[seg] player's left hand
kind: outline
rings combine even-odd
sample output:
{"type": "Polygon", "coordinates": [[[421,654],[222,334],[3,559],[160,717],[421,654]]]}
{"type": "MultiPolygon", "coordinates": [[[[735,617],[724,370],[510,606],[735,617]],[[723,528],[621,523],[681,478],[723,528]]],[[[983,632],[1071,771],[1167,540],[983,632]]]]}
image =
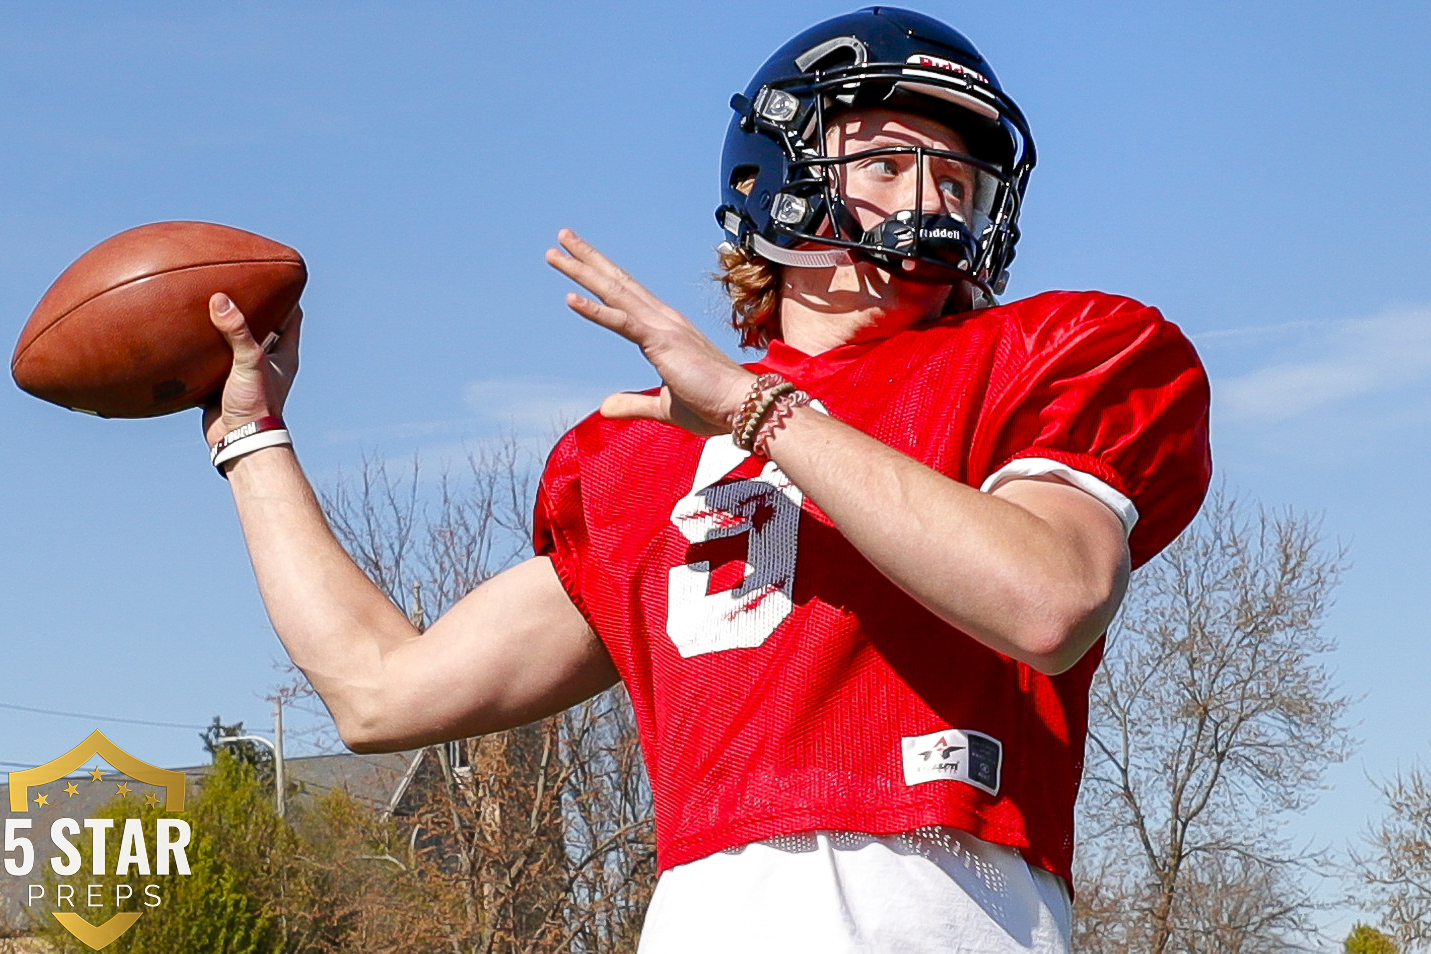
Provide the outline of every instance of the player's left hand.
{"type": "Polygon", "coordinates": [[[568,228],[557,233],[560,247],[547,250],[546,262],[594,295],[596,302],[570,291],[565,302],[576,313],[623,336],[638,345],[664,381],[658,395],[618,393],[604,399],[600,413],[609,418],[647,418],[669,423],[701,436],[728,432],[732,415],[741,407],[755,376],[728,358],[683,315],[671,308],[568,228]]]}

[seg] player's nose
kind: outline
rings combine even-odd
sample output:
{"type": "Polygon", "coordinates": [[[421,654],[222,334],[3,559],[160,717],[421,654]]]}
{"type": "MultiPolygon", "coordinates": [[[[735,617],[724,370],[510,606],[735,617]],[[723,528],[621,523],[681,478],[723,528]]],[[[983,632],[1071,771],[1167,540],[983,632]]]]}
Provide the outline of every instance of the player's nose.
{"type": "Polygon", "coordinates": [[[948,213],[949,196],[941,190],[939,181],[928,167],[927,161],[920,171],[920,211],[927,213],[948,213]]]}

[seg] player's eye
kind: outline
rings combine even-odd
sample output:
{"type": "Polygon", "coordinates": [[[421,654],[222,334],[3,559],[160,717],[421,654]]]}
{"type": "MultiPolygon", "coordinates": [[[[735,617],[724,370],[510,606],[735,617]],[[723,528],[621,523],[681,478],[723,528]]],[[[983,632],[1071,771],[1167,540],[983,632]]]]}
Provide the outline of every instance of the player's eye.
{"type": "Polygon", "coordinates": [[[962,203],[967,196],[967,187],[962,180],[947,178],[941,178],[938,182],[938,188],[941,194],[955,202],[962,203]]]}
{"type": "Polygon", "coordinates": [[[902,168],[901,160],[904,156],[868,156],[853,165],[861,171],[889,179],[899,175],[902,168]]]}

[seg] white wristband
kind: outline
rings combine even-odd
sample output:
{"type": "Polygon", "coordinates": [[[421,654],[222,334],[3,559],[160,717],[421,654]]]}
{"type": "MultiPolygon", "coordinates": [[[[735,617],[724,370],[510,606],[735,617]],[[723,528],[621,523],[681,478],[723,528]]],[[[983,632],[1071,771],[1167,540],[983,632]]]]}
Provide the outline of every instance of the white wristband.
{"type": "Polygon", "coordinates": [[[264,448],[282,445],[292,446],[291,434],[285,429],[279,428],[263,431],[242,437],[214,450],[211,455],[211,463],[223,474],[222,465],[231,460],[264,448]]]}

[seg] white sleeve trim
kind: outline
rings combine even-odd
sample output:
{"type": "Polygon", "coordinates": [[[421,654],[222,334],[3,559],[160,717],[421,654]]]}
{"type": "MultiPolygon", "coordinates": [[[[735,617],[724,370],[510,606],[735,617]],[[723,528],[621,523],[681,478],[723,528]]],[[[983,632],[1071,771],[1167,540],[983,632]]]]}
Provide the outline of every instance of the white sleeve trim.
{"type": "Polygon", "coordinates": [[[1123,525],[1125,536],[1130,534],[1138,518],[1136,507],[1129,498],[1099,478],[1054,460],[1036,457],[1015,459],[988,477],[979,488],[982,492],[991,493],[1008,480],[1023,477],[1055,476],[1093,496],[1113,511],[1123,525]]]}

